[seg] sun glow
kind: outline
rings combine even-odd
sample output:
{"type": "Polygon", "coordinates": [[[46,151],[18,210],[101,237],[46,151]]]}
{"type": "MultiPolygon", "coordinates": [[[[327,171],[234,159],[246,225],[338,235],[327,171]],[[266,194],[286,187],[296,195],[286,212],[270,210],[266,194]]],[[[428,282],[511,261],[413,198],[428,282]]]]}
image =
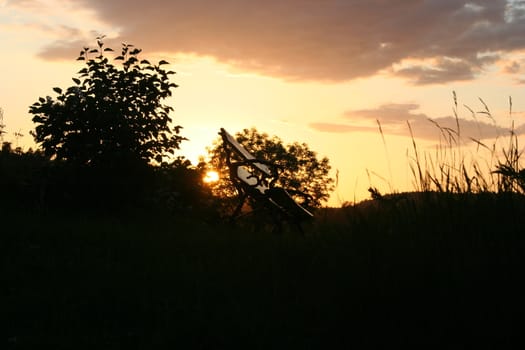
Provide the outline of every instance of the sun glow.
{"type": "Polygon", "coordinates": [[[218,172],[211,170],[212,171],[207,171],[206,175],[204,176],[203,181],[206,183],[213,183],[218,181],[219,180],[219,176],[218,172]]]}

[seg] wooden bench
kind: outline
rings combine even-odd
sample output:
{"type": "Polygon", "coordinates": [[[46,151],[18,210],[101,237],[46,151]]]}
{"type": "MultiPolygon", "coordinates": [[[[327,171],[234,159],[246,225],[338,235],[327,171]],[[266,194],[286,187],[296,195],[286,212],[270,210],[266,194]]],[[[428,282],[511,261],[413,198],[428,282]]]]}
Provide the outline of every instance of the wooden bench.
{"type": "Polygon", "coordinates": [[[258,159],[254,156],[231,135],[225,129],[221,128],[219,133],[221,136],[226,157],[226,163],[229,169],[229,176],[238,193],[239,201],[231,216],[232,221],[240,216],[244,205],[249,198],[258,203],[264,208],[272,213],[273,217],[280,228],[280,221],[286,220],[292,223],[302,232],[301,222],[310,219],[314,216],[311,211],[307,209],[311,197],[303,192],[279,187],[276,183],[279,178],[279,166],[269,161],[258,159]]]}

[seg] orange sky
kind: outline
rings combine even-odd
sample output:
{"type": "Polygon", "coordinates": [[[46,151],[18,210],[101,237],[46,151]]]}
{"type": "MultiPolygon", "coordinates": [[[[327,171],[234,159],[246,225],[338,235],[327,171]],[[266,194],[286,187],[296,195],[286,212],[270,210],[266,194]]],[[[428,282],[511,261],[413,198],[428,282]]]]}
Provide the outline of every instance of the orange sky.
{"type": "Polygon", "coordinates": [[[174,106],[173,120],[184,127],[182,134],[190,139],[181,146],[180,154],[194,161],[215,138],[221,126],[233,133],[252,126],[290,142],[307,142],[311,149],[330,159],[334,170],[339,170],[339,187],[330,200],[331,205],[365,198],[370,184],[385,191],[410,189],[412,180],[407,161],[407,150],[412,147],[406,122],[410,120],[416,140],[422,149],[430,151],[439,141],[439,131],[427,118],[432,118],[444,127],[454,127],[452,91],[458,94],[462,133],[467,141],[469,137],[489,141],[500,135],[506,135],[509,123],[509,95],[513,101],[513,117],[520,133],[525,109],[525,35],[525,15],[523,1],[486,0],[478,1],[404,0],[269,0],[265,1],[223,0],[138,1],[134,0],[0,0],[0,106],[4,111],[5,139],[27,147],[33,145],[29,132],[33,126],[27,108],[41,96],[53,95],[52,86],[68,87],[82,63],[74,61],[83,45],[93,46],[96,35],[107,34],[106,44],[117,49],[122,41],[143,48],[143,56],[154,60],[167,59],[177,73],[173,81],[179,85],[168,103],[174,106]],[[464,103],[477,112],[484,108],[478,97],[487,103],[498,125],[482,114],[471,115],[464,103]],[[377,126],[377,120],[381,122],[386,142],[386,149],[377,126]],[[13,134],[19,131],[25,135],[17,140],[13,134]]]}

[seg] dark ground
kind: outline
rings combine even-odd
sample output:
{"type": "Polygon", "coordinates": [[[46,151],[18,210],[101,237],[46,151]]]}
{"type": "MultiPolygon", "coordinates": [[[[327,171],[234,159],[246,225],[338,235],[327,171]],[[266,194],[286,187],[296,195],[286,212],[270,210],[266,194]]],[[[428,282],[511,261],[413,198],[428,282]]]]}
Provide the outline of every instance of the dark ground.
{"type": "Polygon", "coordinates": [[[522,199],[487,196],[418,200],[406,199],[374,202],[355,207],[319,211],[315,223],[307,225],[305,237],[291,231],[277,235],[259,231],[249,232],[219,223],[206,223],[200,219],[152,214],[107,216],[72,213],[3,211],[0,243],[2,260],[1,287],[2,340],[6,349],[134,349],[181,348],[202,349],[379,348],[400,345],[449,348],[503,348],[523,344],[525,319],[524,296],[524,203],[522,199]]]}

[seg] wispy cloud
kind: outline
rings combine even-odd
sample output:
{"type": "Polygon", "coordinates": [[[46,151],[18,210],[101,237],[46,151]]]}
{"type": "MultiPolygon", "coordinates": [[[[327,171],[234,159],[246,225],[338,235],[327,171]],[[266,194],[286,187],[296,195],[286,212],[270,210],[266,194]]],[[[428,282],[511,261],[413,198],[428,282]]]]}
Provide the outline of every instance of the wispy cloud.
{"type": "Polygon", "coordinates": [[[387,104],[384,104],[374,109],[351,110],[344,112],[344,118],[351,120],[369,120],[374,121],[378,120],[382,123],[390,125],[397,125],[406,123],[406,121],[422,120],[428,118],[425,114],[416,112],[419,108],[419,104],[409,103],[402,104],[398,103],[391,103],[387,104]]]}
{"type": "Polygon", "coordinates": [[[80,50],[86,45],[86,41],[82,39],[66,39],[62,40],[57,40],[52,43],[41,50],[38,54],[41,58],[50,59],[48,60],[60,59],[66,57],[70,60],[78,57],[80,50]]]}
{"type": "Polygon", "coordinates": [[[8,32],[11,40],[18,40],[23,36],[32,38],[25,43],[37,43],[32,47],[37,48],[37,56],[50,60],[71,60],[76,58],[81,48],[89,43],[93,43],[96,36],[100,35],[96,29],[113,33],[111,29],[99,20],[93,10],[79,5],[77,1],[63,0],[7,0],[3,2],[0,14],[0,28],[4,32],[8,32]],[[39,49],[38,44],[43,45],[39,49]]]}
{"type": "MultiPolygon", "coordinates": [[[[332,133],[379,132],[377,122],[381,125],[383,133],[400,136],[410,136],[409,124],[415,138],[435,141],[450,135],[457,136],[458,126],[460,135],[465,139],[473,138],[480,140],[493,138],[508,134],[509,129],[497,125],[488,119],[484,120],[474,116],[470,119],[456,118],[452,116],[447,116],[432,118],[424,113],[418,112],[420,106],[416,104],[385,104],[373,109],[352,110],[344,113],[339,121],[333,123],[321,122],[311,123],[310,127],[318,131],[332,133]]],[[[525,134],[525,126],[520,126],[514,131],[518,134],[525,134]]]]}
{"type": "Polygon", "coordinates": [[[513,61],[509,63],[504,67],[504,72],[510,74],[515,74],[519,73],[521,69],[521,65],[520,63],[516,61],[513,61]]]}
{"type": "MultiPolygon", "coordinates": [[[[131,42],[151,51],[195,54],[209,56],[243,69],[286,79],[340,81],[370,76],[383,72],[400,76],[420,85],[474,79],[504,53],[525,49],[525,18],[522,1],[478,0],[467,1],[453,0],[332,0],[328,1],[280,0],[253,1],[237,0],[153,0],[146,2],[139,0],[71,0],[70,4],[93,11],[101,21],[119,30],[118,40],[131,42]],[[405,59],[434,61],[429,65],[414,65],[396,70],[391,68],[405,59]]],[[[78,36],[61,40],[45,50],[47,59],[57,59],[61,54],[50,54],[51,50],[58,48],[64,52],[69,44],[76,52],[78,36]]],[[[39,1],[25,0],[15,2],[33,6],[39,1]]]]}

